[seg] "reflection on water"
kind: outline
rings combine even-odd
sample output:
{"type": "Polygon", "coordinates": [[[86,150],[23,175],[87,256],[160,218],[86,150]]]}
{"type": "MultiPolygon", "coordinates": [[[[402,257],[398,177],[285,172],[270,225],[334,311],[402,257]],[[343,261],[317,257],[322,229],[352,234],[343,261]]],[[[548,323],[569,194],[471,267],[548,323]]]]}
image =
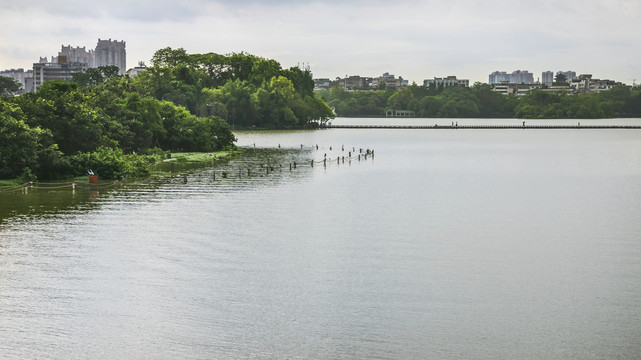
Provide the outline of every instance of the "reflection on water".
{"type": "Polygon", "coordinates": [[[71,184],[67,184],[66,189],[48,189],[30,185],[10,190],[4,190],[0,192],[0,224],[5,219],[17,215],[23,215],[28,214],[33,215],[67,209],[87,209],[87,200],[98,193],[88,188],[80,189],[73,189],[71,184]]]}
{"type": "Polygon", "coordinates": [[[640,131],[597,130],[475,131],[327,130],[295,132],[238,132],[239,145],[273,150],[253,153],[215,168],[181,169],[172,176],[99,189],[32,190],[27,194],[3,194],[1,208],[14,207],[0,223],[0,353],[9,358],[349,358],[416,359],[420,358],[481,359],[636,359],[641,352],[641,224],[638,220],[641,194],[641,140],[640,131]],[[336,161],[346,150],[375,149],[376,159],[336,161]],[[332,160],[324,166],[311,166],[311,160],[323,160],[325,155],[332,160]]]}
{"type": "Polygon", "coordinates": [[[207,192],[220,188],[226,189],[281,181],[284,173],[288,172],[292,175],[294,169],[299,175],[303,169],[310,166],[312,147],[296,149],[263,148],[247,147],[242,157],[231,160],[217,161],[209,165],[198,162],[172,161],[158,164],[157,170],[163,171],[163,175],[154,175],[146,179],[124,180],[100,180],[99,184],[90,184],[86,181],[37,182],[8,187],[0,187],[0,223],[10,217],[18,215],[35,215],[74,209],[84,211],[89,209],[91,204],[103,196],[116,196],[161,191],[165,191],[164,186],[181,183],[188,184],[185,188],[191,191],[207,192]],[[269,177],[269,181],[262,179],[269,177]]]}

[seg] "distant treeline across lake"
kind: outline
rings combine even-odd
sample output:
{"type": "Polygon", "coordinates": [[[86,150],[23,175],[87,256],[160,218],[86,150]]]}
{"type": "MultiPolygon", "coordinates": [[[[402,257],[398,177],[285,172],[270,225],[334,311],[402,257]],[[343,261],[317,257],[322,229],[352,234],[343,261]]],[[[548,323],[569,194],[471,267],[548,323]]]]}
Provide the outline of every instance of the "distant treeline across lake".
{"type": "Polygon", "coordinates": [[[387,109],[406,110],[413,111],[417,117],[440,118],[516,118],[587,119],[621,117],[641,117],[641,87],[618,87],[599,93],[579,95],[556,93],[539,89],[531,90],[523,96],[511,95],[507,96],[493,91],[489,84],[476,83],[471,87],[426,88],[415,84],[400,90],[346,91],[340,87],[335,87],[330,90],[319,90],[315,92],[335,111],[337,116],[350,117],[384,116],[387,109]]]}

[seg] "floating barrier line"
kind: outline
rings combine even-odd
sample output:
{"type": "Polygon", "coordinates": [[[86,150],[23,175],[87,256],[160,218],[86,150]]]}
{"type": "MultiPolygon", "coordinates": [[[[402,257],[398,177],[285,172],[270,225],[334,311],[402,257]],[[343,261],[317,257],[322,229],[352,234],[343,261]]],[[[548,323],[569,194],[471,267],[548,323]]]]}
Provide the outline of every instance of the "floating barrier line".
{"type": "MultiPolygon", "coordinates": [[[[101,187],[104,188],[112,187],[121,184],[125,184],[125,183],[118,180],[113,181],[113,182],[105,184],[101,183],[97,184],[91,184],[83,182],[76,182],[75,181],[76,187],[91,188],[101,187]]],[[[131,183],[132,186],[135,183],[131,183]]]]}
{"type": "MultiPolygon", "coordinates": [[[[322,164],[325,159],[328,163],[332,162],[336,162],[337,160],[341,160],[341,163],[343,158],[343,157],[339,157],[335,158],[324,158],[320,160],[313,159],[314,163],[320,163],[322,164]]],[[[357,160],[359,159],[359,156],[354,156],[350,157],[344,157],[346,161],[357,160]]],[[[362,153],[360,157],[364,159],[366,155],[362,153]]],[[[367,157],[372,157],[372,156],[371,152],[367,157]]],[[[309,161],[310,160],[306,161],[309,162],[309,161]]]]}
{"type": "MultiPolygon", "coordinates": [[[[237,179],[262,177],[267,176],[274,172],[287,172],[288,164],[290,173],[299,167],[312,168],[316,166],[339,165],[343,163],[362,158],[366,161],[368,156],[374,156],[373,151],[360,149],[360,153],[356,153],[356,148],[352,146],[351,156],[325,157],[319,160],[315,159],[306,159],[299,157],[293,157],[288,160],[283,159],[273,162],[269,159],[255,159],[261,162],[238,162],[236,168],[217,168],[205,175],[201,174],[195,175],[190,172],[180,172],[160,177],[156,176],[154,180],[151,179],[153,175],[148,177],[147,181],[140,182],[140,178],[135,182],[130,183],[125,180],[116,180],[112,182],[103,182],[96,184],[89,183],[85,180],[60,182],[30,182],[18,185],[0,187],[0,193],[24,190],[31,188],[46,190],[52,190],[69,188],[74,189],[82,188],[83,189],[110,188],[118,186],[149,186],[161,183],[173,183],[177,180],[183,180],[185,184],[189,182],[189,176],[196,179],[191,181],[200,182],[202,178],[213,178],[213,181],[228,179],[232,180],[237,179]],[[217,174],[222,175],[217,180],[217,174]]],[[[340,148],[341,152],[345,153],[345,146],[339,146],[336,151],[340,148]]],[[[330,152],[333,147],[329,146],[330,152]]]]}
{"type": "Polygon", "coordinates": [[[21,190],[26,187],[28,187],[32,185],[31,183],[23,183],[25,184],[9,186],[4,187],[0,187],[0,192],[8,192],[12,191],[21,190]]]}
{"type": "Polygon", "coordinates": [[[333,129],[641,129],[641,126],[631,125],[524,125],[526,126],[518,125],[460,125],[456,126],[444,125],[328,125],[323,128],[333,129]]]}
{"type": "Polygon", "coordinates": [[[33,182],[34,185],[38,186],[45,185],[43,186],[53,185],[57,185],[66,184],[70,185],[77,181],[71,181],[69,182],[58,182],[54,183],[38,182],[33,182]]]}
{"type": "Polygon", "coordinates": [[[72,183],[69,183],[71,184],[56,186],[35,186],[36,188],[45,190],[56,189],[68,188],[72,187],[72,183]]]}

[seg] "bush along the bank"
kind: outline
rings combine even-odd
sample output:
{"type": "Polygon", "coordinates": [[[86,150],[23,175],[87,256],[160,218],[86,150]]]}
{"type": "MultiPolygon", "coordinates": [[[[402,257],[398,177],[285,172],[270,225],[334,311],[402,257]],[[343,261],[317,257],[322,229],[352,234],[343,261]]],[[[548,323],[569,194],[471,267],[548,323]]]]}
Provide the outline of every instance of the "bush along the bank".
{"type": "Polygon", "coordinates": [[[155,164],[155,158],[151,156],[134,154],[125,155],[121,149],[116,148],[100,147],[96,151],[87,153],[81,153],[71,156],[74,175],[80,176],[85,174],[89,171],[98,174],[102,177],[108,179],[130,178],[143,177],[148,176],[150,172],[150,165],[155,164]]]}

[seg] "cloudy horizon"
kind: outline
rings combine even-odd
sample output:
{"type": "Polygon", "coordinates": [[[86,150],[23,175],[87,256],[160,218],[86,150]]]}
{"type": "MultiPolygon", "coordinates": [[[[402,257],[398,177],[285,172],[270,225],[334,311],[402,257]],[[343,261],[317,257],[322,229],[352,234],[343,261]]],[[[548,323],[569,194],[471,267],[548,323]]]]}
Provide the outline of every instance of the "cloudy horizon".
{"type": "Polygon", "coordinates": [[[378,76],[386,72],[420,84],[426,79],[451,75],[474,81],[487,82],[490,72],[528,70],[537,80],[543,71],[569,70],[592,74],[596,78],[617,80],[631,85],[634,79],[641,80],[640,51],[637,38],[641,28],[637,18],[641,11],[641,2],[630,0],[570,0],[560,1],[494,0],[483,2],[468,0],[386,1],[290,0],[197,0],[181,3],[164,0],[128,2],[121,0],[107,0],[88,6],[86,1],[69,0],[56,2],[32,1],[28,3],[0,0],[0,69],[28,68],[41,57],[56,56],[62,45],[94,48],[99,38],[126,41],[128,69],[141,61],[148,63],[156,50],[167,47],[183,48],[190,53],[226,53],[243,52],[277,60],[285,68],[308,62],[315,78],[335,78],[347,75],[378,76]]]}

